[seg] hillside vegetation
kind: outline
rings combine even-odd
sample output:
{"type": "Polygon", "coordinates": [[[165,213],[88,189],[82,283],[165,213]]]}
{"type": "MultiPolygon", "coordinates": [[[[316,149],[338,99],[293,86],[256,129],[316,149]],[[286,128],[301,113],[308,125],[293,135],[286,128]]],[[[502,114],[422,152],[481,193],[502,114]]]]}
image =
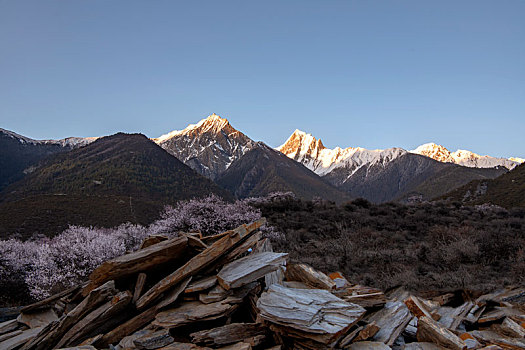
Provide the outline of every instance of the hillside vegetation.
{"type": "Polygon", "coordinates": [[[274,240],[274,248],[288,252],[293,260],[305,262],[326,272],[341,271],[351,282],[385,289],[402,284],[416,291],[461,289],[490,290],[510,284],[525,284],[525,209],[507,210],[499,207],[483,206],[474,207],[464,206],[459,203],[433,202],[407,206],[394,203],[375,205],[363,199],[358,199],[340,206],[321,201],[313,202],[288,197],[269,201],[262,201],[256,205],[272,226],[284,233],[283,238],[274,240]]]}
{"type": "Polygon", "coordinates": [[[99,139],[87,146],[53,156],[41,162],[36,170],[0,193],[0,237],[16,234],[26,238],[35,233],[50,235],[57,234],[70,225],[112,227],[124,222],[147,224],[154,220],[161,209],[167,204],[173,204],[180,200],[206,196],[213,193],[230,200],[234,197],[230,193],[188,167],[143,135],[121,133],[99,139]]]}
{"type": "Polygon", "coordinates": [[[482,180],[474,181],[451,192],[443,196],[443,198],[459,201],[470,204],[490,203],[507,208],[518,207],[525,207],[525,162],[511,171],[491,180],[482,180]]]}

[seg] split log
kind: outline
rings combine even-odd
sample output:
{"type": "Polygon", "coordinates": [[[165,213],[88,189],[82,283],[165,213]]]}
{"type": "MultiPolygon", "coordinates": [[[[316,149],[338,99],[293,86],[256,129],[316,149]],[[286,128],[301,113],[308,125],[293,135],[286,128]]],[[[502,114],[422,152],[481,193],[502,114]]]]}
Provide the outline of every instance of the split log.
{"type": "Polygon", "coordinates": [[[177,259],[185,252],[188,242],[187,237],[183,236],[158,243],[143,249],[127,254],[118,257],[103,263],[90,274],[90,283],[83,291],[84,297],[93,289],[97,287],[106,281],[123,277],[139,272],[146,271],[159,265],[177,259]]]}
{"type": "Polygon", "coordinates": [[[468,349],[478,349],[482,346],[479,341],[474,338],[471,334],[467,333],[464,333],[459,336],[461,340],[463,340],[465,343],[468,349]]]}
{"type": "Polygon", "coordinates": [[[513,316],[518,315],[521,313],[520,312],[508,307],[496,307],[496,308],[488,312],[482,314],[480,318],[478,319],[478,323],[487,323],[501,320],[506,317],[509,316],[513,316]]]}
{"type": "Polygon", "coordinates": [[[234,323],[227,325],[190,334],[193,343],[214,346],[226,345],[239,342],[249,338],[266,334],[267,328],[261,324],[255,323],[234,323]]]}
{"type": "Polygon", "coordinates": [[[460,338],[440,324],[431,318],[424,316],[419,318],[418,323],[417,340],[421,342],[429,341],[434,343],[446,349],[462,350],[467,348],[465,343],[460,338]]]}
{"type": "Polygon", "coordinates": [[[139,298],[145,283],[147,275],[144,273],[139,273],[137,277],[137,280],[135,286],[132,302],[135,303],[138,299],[139,298]]]}
{"type": "Polygon", "coordinates": [[[172,337],[167,329],[163,329],[158,331],[146,334],[138,338],[133,341],[134,345],[139,349],[157,349],[164,346],[168,345],[174,342],[174,338],[172,337]]]}
{"type": "Polygon", "coordinates": [[[217,282],[217,276],[213,275],[214,276],[205,277],[189,284],[187,288],[184,291],[185,294],[187,294],[206,290],[212,288],[217,282]]]}
{"type": "Polygon", "coordinates": [[[465,319],[468,323],[473,324],[477,323],[483,312],[485,311],[486,307],[484,306],[474,305],[467,315],[465,319]]]}
{"type": "Polygon", "coordinates": [[[62,338],[58,343],[57,347],[73,345],[83,340],[93,331],[104,325],[104,327],[108,327],[108,322],[114,320],[116,315],[122,312],[132,299],[132,294],[128,291],[121,292],[116,295],[109,301],[99,307],[87,315],[73,326],[62,338]]]}
{"type": "Polygon", "coordinates": [[[117,293],[114,281],[108,281],[101,286],[95,289],[79,304],[72,310],[64,316],[52,327],[45,327],[34,340],[24,345],[23,350],[45,350],[53,347],[64,335],[70,328],[91,311],[112,296],[117,293]]]}
{"type": "Polygon", "coordinates": [[[365,313],[365,309],[357,305],[346,302],[325,290],[303,289],[293,289],[274,284],[258,299],[257,305],[262,319],[275,325],[279,328],[285,327],[303,335],[305,338],[309,338],[321,343],[328,344],[333,342],[349,330],[348,329],[359,321],[365,313]]]}
{"type": "Polygon", "coordinates": [[[32,328],[27,330],[26,330],[19,334],[13,337],[7,339],[1,342],[0,343],[0,349],[5,350],[11,350],[19,348],[19,347],[32,339],[37,336],[37,335],[41,330],[41,328],[32,328]]]}
{"type": "Polygon", "coordinates": [[[288,264],[286,271],[286,279],[290,281],[299,281],[304,283],[314,288],[326,289],[330,291],[334,290],[336,286],[335,282],[331,279],[325,274],[321,272],[316,270],[309,266],[305,264],[288,264]]]}
{"type": "Polygon", "coordinates": [[[375,341],[379,341],[391,346],[407,325],[410,321],[412,317],[410,312],[404,303],[397,301],[393,302],[387,302],[383,308],[371,316],[368,321],[371,322],[375,322],[380,329],[372,339],[375,341]]]}
{"type": "Polygon", "coordinates": [[[183,280],[194,275],[227,253],[231,249],[248,237],[253,232],[264,224],[267,221],[263,218],[249,225],[242,225],[235,229],[227,232],[229,233],[218,240],[201,253],[192,258],[188,262],[171,274],[160,281],[144,294],[136,303],[138,309],[141,309],[153,302],[161,294],[183,280]]]}
{"type": "Polygon", "coordinates": [[[286,253],[261,252],[259,253],[251,254],[243,258],[234,261],[224,266],[217,276],[218,283],[225,289],[237,288],[257,280],[272,272],[276,271],[279,267],[285,263],[288,254],[286,253]]]}
{"type": "Polygon", "coordinates": [[[37,328],[44,327],[48,324],[59,319],[53,309],[45,309],[43,310],[30,313],[21,312],[17,319],[18,322],[24,324],[30,328],[37,328]]]}
{"type": "Polygon", "coordinates": [[[296,281],[283,281],[282,285],[288,288],[305,289],[313,289],[313,288],[307,285],[302,282],[296,281]]]}
{"type": "Polygon", "coordinates": [[[247,254],[249,251],[249,249],[253,249],[259,241],[261,237],[260,232],[257,232],[244,239],[241,243],[237,245],[230,251],[225,255],[221,257],[211,266],[204,270],[208,274],[217,274],[216,268],[217,266],[221,267],[235,260],[241,256],[247,254]]]}

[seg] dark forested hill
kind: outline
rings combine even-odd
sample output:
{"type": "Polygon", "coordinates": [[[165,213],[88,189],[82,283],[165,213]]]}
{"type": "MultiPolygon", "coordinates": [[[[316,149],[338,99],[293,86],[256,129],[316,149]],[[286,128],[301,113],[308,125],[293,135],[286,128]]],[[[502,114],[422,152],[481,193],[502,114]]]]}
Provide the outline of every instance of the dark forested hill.
{"type": "Polygon", "coordinates": [[[217,181],[220,185],[229,190],[239,197],[263,196],[275,192],[285,192],[290,191],[300,198],[309,199],[317,197],[337,202],[341,202],[350,199],[349,195],[338,189],[301,164],[293,160],[261,143],[259,144],[231,165],[217,181]]]}
{"type": "Polygon", "coordinates": [[[476,204],[489,203],[508,208],[517,207],[525,207],[525,163],[494,179],[488,180],[481,180],[473,181],[443,196],[445,198],[464,202],[470,204],[476,204]]]}
{"type": "Polygon", "coordinates": [[[164,204],[173,203],[178,200],[205,196],[213,193],[228,199],[234,198],[230,193],[188,167],[143,135],[119,133],[111,136],[101,138],[87,146],[54,156],[40,163],[36,170],[19,181],[4,189],[0,194],[0,231],[2,235],[17,233],[27,236],[36,233],[52,234],[72,224],[104,226],[113,226],[126,221],[144,223],[155,219],[150,213],[156,213],[164,204]],[[42,222],[47,222],[46,217],[53,217],[55,222],[49,222],[42,228],[42,222]]]}

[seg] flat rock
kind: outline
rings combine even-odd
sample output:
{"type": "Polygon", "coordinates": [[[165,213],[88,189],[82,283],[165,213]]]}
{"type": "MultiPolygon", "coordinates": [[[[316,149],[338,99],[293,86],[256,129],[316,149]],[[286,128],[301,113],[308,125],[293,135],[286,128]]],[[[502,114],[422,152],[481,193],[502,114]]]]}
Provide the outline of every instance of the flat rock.
{"type": "Polygon", "coordinates": [[[56,313],[51,309],[46,309],[31,313],[21,313],[17,319],[17,321],[28,326],[30,328],[43,327],[52,322],[58,320],[56,313]]]}
{"type": "Polygon", "coordinates": [[[347,348],[347,349],[354,350],[389,350],[392,348],[381,342],[364,341],[362,342],[358,342],[350,344],[347,348]]]}
{"type": "Polygon", "coordinates": [[[349,303],[335,296],[326,290],[316,289],[294,289],[275,284],[262,294],[257,303],[260,312],[260,316],[263,320],[298,331],[306,336],[310,335],[316,335],[315,340],[327,344],[332,342],[360,320],[366,311],[363,307],[349,303]]]}
{"type": "Polygon", "coordinates": [[[5,350],[12,350],[17,348],[24,344],[35,337],[36,337],[42,328],[41,326],[37,328],[32,328],[22,332],[22,333],[17,335],[2,342],[0,342],[0,349],[5,350]]]}

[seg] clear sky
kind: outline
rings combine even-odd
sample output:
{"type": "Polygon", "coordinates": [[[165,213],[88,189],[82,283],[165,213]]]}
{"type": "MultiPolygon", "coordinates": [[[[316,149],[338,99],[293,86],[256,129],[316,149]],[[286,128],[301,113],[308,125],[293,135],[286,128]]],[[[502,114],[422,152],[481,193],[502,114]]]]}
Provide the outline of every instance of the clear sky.
{"type": "Polygon", "coordinates": [[[369,148],[401,147],[410,149],[432,140],[451,149],[461,148],[496,156],[525,156],[525,0],[355,1],[192,1],[72,0],[48,1],[0,0],[0,126],[36,139],[108,135],[118,131],[139,132],[155,137],[194,122],[214,112],[229,119],[232,125],[255,139],[277,147],[297,128],[321,138],[326,146],[359,146],[369,148]]]}

